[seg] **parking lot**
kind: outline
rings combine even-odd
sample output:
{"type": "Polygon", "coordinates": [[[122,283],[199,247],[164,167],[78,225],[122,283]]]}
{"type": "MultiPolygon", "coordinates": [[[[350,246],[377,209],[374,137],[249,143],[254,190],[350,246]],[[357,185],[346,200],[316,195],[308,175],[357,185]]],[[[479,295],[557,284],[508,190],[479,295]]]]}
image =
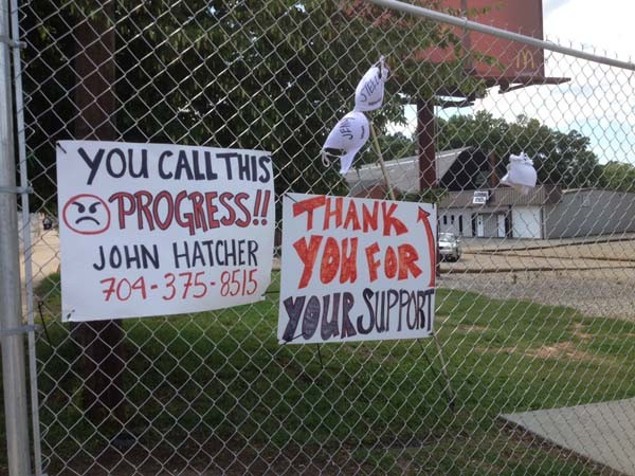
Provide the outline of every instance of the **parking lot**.
{"type": "Polygon", "coordinates": [[[584,239],[527,241],[517,240],[463,239],[463,257],[456,263],[442,263],[439,287],[468,290],[503,299],[524,299],[545,304],[574,307],[585,315],[618,318],[635,319],[635,236],[616,236],[607,238],[593,237],[584,239]]]}

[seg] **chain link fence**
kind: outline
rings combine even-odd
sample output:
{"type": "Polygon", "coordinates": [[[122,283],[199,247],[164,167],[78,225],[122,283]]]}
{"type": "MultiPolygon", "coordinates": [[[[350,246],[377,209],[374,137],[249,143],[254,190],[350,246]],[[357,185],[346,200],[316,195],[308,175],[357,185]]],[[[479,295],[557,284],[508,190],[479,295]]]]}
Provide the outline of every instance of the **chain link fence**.
{"type": "MultiPolygon", "coordinates": [[[[23,299],[31,321],[39,327],[32,350],[36,383],[35,474],[600,474],[635,473],[627,432],[607,459],[597,458],[591,449],[613,444],[605,436],[580,449],[504,415],[629,399],[635,395],[635,298],[635,168],[632,162],[632,68],[582,59],[482,33],[475,35],[434,20],[355,1],[305,0],[160,1],[68,1],[32,0],[21,4],[17,13],[22,50],[17,117],[22,158],[19,165],[33,191],[20,207],[34,229],[20,238],[28,260],[23,299]],[[282,196],[288,192],[386,198],[391,189],[402,200],[437,203],[439,232],[459,237],[439,263],[434,339],[316,345],[279,345],[276,338],[280,270],[276,269],[264,302],[199,314],[70,324],[61,322],[55,162],[56,142],[66,138],[270,150],[274,161],[277,217],[280,221],[282,196]],[[388,174],[383,175],[371,142],[359,152],[351,171],[341,176],[335,163],[325,167],[320,159],[323,143],[334,124],[353,107],[353,95],[360,77],[384,55],[391,72],[382,108],[370,114],[388,174]],[[527,196],[500,183],[512,154],[523,152],[532,158],[539,184],[527,196]]],[[[420,2],[423,7],[440,8],[440,2],[420,2]]],[[[622,421],[623,408],[610,416],[622,421]]],[[[586,435],[597,430],[587,421],[586,435]]]]}

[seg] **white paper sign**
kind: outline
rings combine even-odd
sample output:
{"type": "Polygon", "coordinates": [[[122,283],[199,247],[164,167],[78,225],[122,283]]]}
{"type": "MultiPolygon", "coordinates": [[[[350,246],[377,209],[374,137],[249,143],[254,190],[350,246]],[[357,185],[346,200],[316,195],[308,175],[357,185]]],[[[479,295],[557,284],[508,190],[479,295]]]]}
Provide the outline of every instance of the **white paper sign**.
{"type": "Polygon", "coordinates": [[[235,306],[261,300],[270,282],[273,255],[274,205],[272,161],[269,152],[172,145],[82,141],[61,141],[57,147],[58,198],[61,250],[62,316],[64,321],[85,321],[196,312],[235,306]]]}
{"type": "Polygon", "coordinates": [[[433,329],[436,267],[436,210],[431,204],[296,194],[287,194],[283,202],[282,268],[278,333],[280,344],[295,344],[419,338],[431,335],[433,329]]]}

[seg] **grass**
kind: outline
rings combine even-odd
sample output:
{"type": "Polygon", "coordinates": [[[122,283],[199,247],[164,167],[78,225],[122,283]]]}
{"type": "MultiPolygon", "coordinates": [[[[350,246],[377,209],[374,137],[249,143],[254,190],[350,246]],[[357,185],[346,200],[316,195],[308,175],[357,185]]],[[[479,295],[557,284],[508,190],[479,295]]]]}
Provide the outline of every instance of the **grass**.
{"type": "Polygon", "coordinates": [[[500,301],[461,291],[437,290],[436,326],[455,397],[455,408],[450,408],[434,340],[279,346],[277,342],[278,282],[274,281],[266,300],[257,304],[192,316],[123,320],[126,332],[124,386],[126,390],[125,427],[111,417],[102,424],[89,421],[81,407],[80,351],[70,335],[70,326],[59,323],[59,276],[53,275],[36,291],[45,303],[42,315],[48,331],[37,343],[43,448],[51,474],[67,465],[80,469],[107,456],[115,466],[138,459],[141,465],[196,465],[238,474],[270,465],[281,472],[290,468],[331,468],[333,472],[352,472],[450,474],[594,474],[597,468],[583,460],[503,429],[497,414],[626,398],[635,395],[635,348],[631,343],[635,324],[624,321],[582,317],[574,310],[518,301],[500,301]],[[139,444],[113,454],[110,441],[123,430],[135,436],[139,444]]]}

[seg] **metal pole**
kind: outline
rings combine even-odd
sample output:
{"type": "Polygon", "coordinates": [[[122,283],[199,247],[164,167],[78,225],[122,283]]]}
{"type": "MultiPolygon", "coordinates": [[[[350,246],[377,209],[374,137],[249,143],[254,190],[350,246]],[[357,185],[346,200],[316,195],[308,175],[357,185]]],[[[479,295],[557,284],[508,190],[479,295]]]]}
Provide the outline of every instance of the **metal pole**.
{"type": "Polygon", "coordinates": [[[0,340],[2,351],[2,366],[8,465],[9,476],[20,476],[31,475],[29,445],[24,334],[26,328],[21,321],[21,290],[17,214],[17,196],[15,160],[16,156],[13,141],[13,108],[10,61],[12,44],[9,25],[10,16],[9,0],[4,0],[0,6],[0,225],[0,268],[3,274],[0,284],[0,340]]]}
{"type": "MultiPolygon", "coordinates": [[[[13,65],[15,100],[15,105],[17,140],[16,148],[19,160],[18,172],[20,179],[20,186],[26,191],[21,194],[22,218],[23,231],[22,235],[24,255],[24,263],[26,311],[27,322],[31,328],[35,327],[35,313],[33,305],[33,287],[31,217],[29,199],[29,182],[26,158],[26,146],[24,112],[24,96],[23,92],[20,48],[13,47],[13,65]]],[[[35,476],[43,475],[42,460],[37,377],[36,348],[36,339],[35,332],[31,331],[28,335],[28,352],[29,386],[31,402],[31,416],[33,455],[33,463],[35,476]]],[[[16,43],[20,40],[18,0],[10,0],[11,10],[11,26],[12,38],[16,43]]]]}
{"type": "Polygon", "coordinates": [[[560,53],[593,62],[607,65],[629,70],[635,71],[635,64],[591,54],[572,48],[561,46],[554,43],[515,33],[502,29],[485,25],[463,18],[456,17],[433,10],[409,4],[394,0],[365,0],[381,7],[406,13],[459,27],[462,28],[483,33],[543,49],[560,53]]]}

